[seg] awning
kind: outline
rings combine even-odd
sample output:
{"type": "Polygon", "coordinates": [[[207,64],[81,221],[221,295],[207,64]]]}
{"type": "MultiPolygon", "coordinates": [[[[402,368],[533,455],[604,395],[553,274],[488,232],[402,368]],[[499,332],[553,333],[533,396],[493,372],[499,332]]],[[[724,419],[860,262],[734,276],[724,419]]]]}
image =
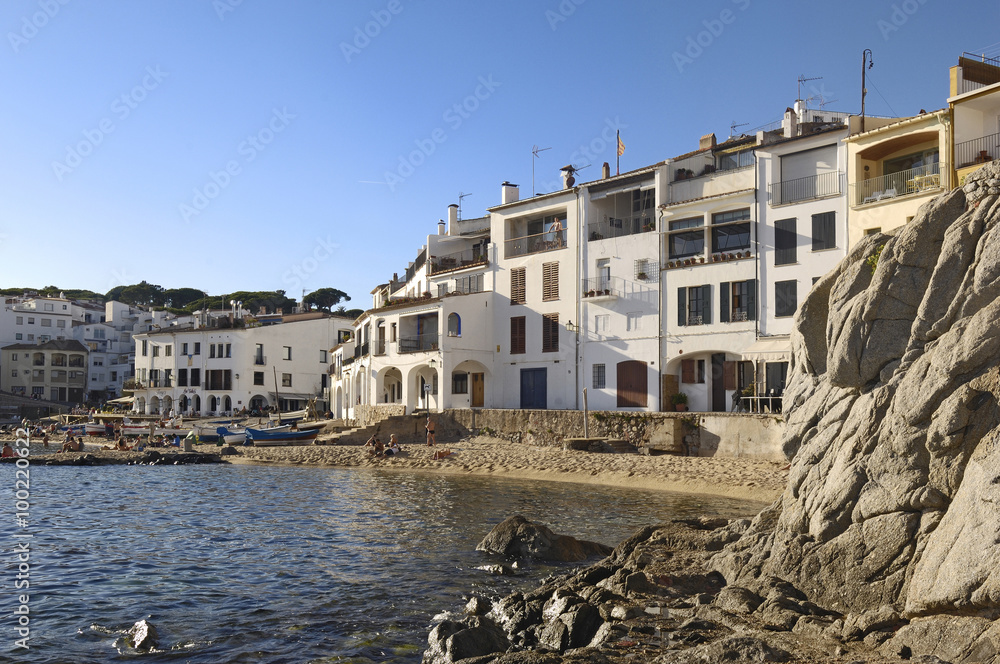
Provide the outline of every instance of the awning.
{"type": "Polygon", "coordinates": [[[745,360],[764,361],[787,361],[791,357],[790,338],[786,336],[784,337],[768,338],[760,338],[741,353],[745,360]]]}
{"type": "Polygon", "coordinates": [[[135,397],[131,396],[126,397],[122,397],[110,400],[106,403],[122,403],[120,404],[132,403],[135,401],[135,397]]]}

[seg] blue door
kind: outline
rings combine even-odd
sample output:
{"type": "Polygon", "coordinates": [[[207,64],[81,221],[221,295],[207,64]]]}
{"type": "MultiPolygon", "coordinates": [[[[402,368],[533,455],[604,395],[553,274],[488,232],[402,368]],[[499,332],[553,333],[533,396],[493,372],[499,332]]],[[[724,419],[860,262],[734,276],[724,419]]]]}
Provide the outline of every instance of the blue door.
{"type": "Polygon", "coordinates": [[[533,369],[521,369],[521,378],[520,405],[521,409],[547,409],[547,403],[546,395],[547,393],[546,368],[537,368],[533,369]]]}

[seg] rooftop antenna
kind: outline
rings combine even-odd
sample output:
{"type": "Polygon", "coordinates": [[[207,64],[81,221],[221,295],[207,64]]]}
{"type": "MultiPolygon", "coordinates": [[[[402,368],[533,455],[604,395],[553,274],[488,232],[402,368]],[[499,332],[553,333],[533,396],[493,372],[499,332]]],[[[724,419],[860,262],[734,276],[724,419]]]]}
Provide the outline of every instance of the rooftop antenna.
{"type": "Polygon", "coordinates": [[[820,80],[824,77],[816,77],[808,78],[803,75],[800,75],[797,80],[798,82],[797,92],[797,96],[796,101],[802,101],[801,88],[802,84],[811,81],[820,80]]]}
{"type": "Polygon", "coordinates": [[[863,54],[862,79],[861,117],[860,122],[860,133],[865,132],[865,97],[867,93],[866,86],[866,71],[873,67],[873,55],[871,49],[864,49],[863,54]]]}
{"type": "Polygon", "coordinates": [[[750,123],[738,123],[734,120],[731,124],[729,138],[734,138],[736,128],[743,126],[746,126],[750,123]]]}
{"type": "Polygon", "coordinates": [[[466,193],[460,192],[458,199],[459,199],[458,220],[460,221],[462,218],[462,200],[466,197],[472,195],[471,193],[466,193]]]}
{"type": "MultiPolygon", "coordinates": [[[[545,148],[540,148],[536,145],[533,145],[532,149],[532,153],[534,156],[534,158],[539,158],[539,152],[551,149],[551,147],[545,148]]],[[[535,196],[535,161],[533,158],[532,163],[532,195],[535,196]]]]}

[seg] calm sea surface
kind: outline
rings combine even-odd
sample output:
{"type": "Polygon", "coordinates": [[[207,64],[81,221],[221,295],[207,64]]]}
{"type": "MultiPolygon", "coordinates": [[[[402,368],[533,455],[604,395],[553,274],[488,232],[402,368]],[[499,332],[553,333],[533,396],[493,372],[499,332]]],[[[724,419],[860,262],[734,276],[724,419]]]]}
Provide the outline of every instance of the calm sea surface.
{"type": "Polygon", "coordinates": [[[15,527],[14,466],[0,466],[0,613],[0,661],[52,663],[145,662],[383,662],[418,663],[436,615],[460,611],[471,591],[493,597],[536,584],[543,575],[572,568],[532,563],[516,577],[492,576],[476,567],[500,561],[474,548],[495,523],[517,512],[558,532],[614,545],[642,526],[682,515],[752,515],[762,506],[732,500],[579,485],[322,468],[243,466],[195,466],[31,467],[29,527],[15,527]],[[16,594],[16,534],[30,534],[30,650],[14,650],[16,594]],[[124,647],[121,636],[134,622],[146,618],[159,629],[160,648],[141,655],[124,647]]]}

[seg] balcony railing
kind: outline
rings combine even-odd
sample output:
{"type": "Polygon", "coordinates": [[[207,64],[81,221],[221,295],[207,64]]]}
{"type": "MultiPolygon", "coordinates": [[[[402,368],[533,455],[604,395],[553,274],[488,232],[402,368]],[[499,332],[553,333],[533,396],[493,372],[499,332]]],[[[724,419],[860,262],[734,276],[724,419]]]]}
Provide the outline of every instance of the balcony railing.
{"type": "Polygon", "coordinates": [[[438,334],[428,334],[413,336],[400,337],[398,344],[398,352],[403,353],[424,352],[438,349],[439,345],[438,334]]]}
{"type": "Polygon", "coordinates": [[[1000,132],[991,135],[955,144],[955,162],[959,168],[976,164],[988,163],[1000,157],[1000,132]]]}
{"type": "Polygon", "coordinates": [[[646,232],[656,231],[656,224],[654,218],[645,214],[632,217],[620,218],[611,218],[607,220],[592,223],[588,225],[588,235],[589,241],[593,241],[610,238],[614,238],[646,232]]]}
{"type": "Polygon", "coordinates": [[[374,344],[374,355],[378,356],[382,356],[386,354],[386,343],[384,339],[378,339],[374,344]]]}
{"type": "Polygon", "coordinates": [[[773,183],[770,186],[770,197],[771,205],[779,205],[821,198],[842,193],[842,182],[844,174],[834,171],[816,175],[773,183]]]}
{"type": "Polygon", "coordinates": [[[262,366],[267,364],[266,356],[260,355],[256,355],[254,358],[254,365],[262,366]]]}
{"type": "Polygon", "coordinates": [[[488,264],[488,260],[483,249],[476,247],[459,252],[436,257],[431,257],[430,264],[430,273],[434,274],[442,272],[475,265],[484,265],[488,264]]]}
{"type": "Polygon", "coordinates": [[[408,267],[405,273],[405,277],[404,282],[409,282],[426,262],[426,248],[424,248],[417,257],[411,266],[408,267]]]}
{"type": "Polygon", "coordinates": [[[620,297],[622,294],[620,285],[621,279],[610,277],[596,277],[582,280],[582,298],[620,297]]]}
{"type": "Polygon", "coordinates": [[[505,241],[505,257],[508,258],[566,248],[566,229],[561,231],[549,232],[509,239],[505,241]]]}
{"type": "Polygon", "coordinates": [[[856,207],[910,194],[932,191],[940,189],[942,185],[940,171],[947,172],[947,166],[942,163],[934,163],[927,165],[865,180],[852,184],[852,205],[856,207]]]}

